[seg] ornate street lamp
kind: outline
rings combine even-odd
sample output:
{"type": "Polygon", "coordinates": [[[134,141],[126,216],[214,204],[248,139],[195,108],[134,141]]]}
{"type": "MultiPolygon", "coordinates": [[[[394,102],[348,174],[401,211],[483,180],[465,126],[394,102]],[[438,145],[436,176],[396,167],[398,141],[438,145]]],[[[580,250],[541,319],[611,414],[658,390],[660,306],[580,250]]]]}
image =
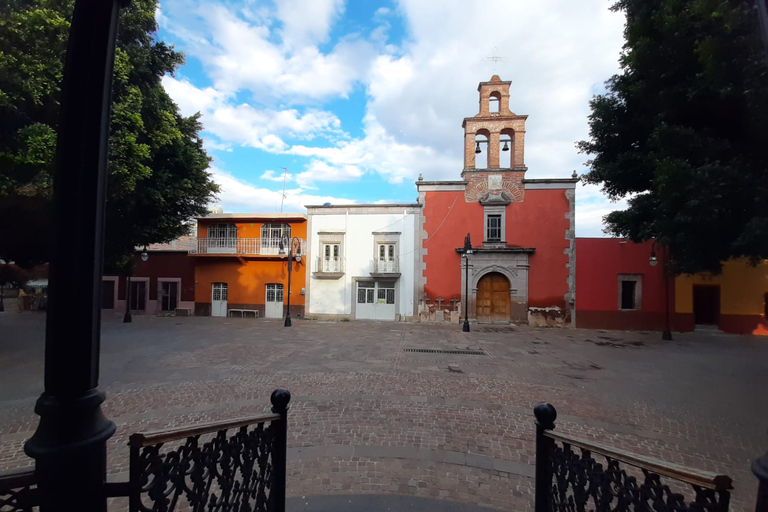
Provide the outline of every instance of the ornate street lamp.
{"type": "Polygon", "coordinates": [[[298,237],[294,237],[289,241],[288,237],[285,237],[280,240],[279,251],[280,256],[285,255],[284,247],[288,244],[288,279],[287,302],[286,313],[284,325],[285,327],[289,327],[293,324],[291,323],[290,310],[291,284],[291,278],[294,254],[297,262],[301,263],[301,241],[298,237]]]}
{"type": "Polygon", "coordinates": [[[468,275],[469,255],[472,254],[472,248],[470,236],[469,232],[465,238],[464,245],[464,250],[462,256],[465,260],[465,312],[463,325],[462,330],[464,332],[470,332],[470,328],[468,320],[468,305],[469,301],[468,288],[468,275]]]}
{"type": "MultiPolygon", "coordinates": [[[[662,245],[662,269],[664,280],[665,302],[665,325],[662,335],[662,339],[666,341],[672,341],[672,336],[670,324],[669,305],[669,271],[668,254],[666,248],[662,245]]],[[[659,263],[655,253],[655,243],[649,259],[649,263],[653,268],[659,263]]]]}

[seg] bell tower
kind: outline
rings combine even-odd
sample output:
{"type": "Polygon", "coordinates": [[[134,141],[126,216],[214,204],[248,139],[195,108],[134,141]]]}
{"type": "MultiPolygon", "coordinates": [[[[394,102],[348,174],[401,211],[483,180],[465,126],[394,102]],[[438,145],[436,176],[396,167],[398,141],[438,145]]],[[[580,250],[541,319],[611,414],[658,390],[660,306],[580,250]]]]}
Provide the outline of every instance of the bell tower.
{"type": "Polygon", "coordinates": [[[465,118],[462,125],[465,131],[464,172],[478,170],[525,171],[524,154],[524,140],[526,115],[517,115],[509,109],[509,92],[511,81],[502,81],[498,75],[494,75],[488,82],[481,82],[478,87],[479,95],[479,113],[473,117],[465,118]]]}

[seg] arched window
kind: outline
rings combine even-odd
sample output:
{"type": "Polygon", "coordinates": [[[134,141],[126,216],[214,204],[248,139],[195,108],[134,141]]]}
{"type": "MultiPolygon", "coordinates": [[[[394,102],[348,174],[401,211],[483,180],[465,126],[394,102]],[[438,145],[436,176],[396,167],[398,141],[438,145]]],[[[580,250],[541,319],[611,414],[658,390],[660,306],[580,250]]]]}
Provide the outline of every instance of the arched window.
{"type": "Polygon", "coordinates": [[[475,164],[474,168],[479,169],[484,169],[488,168],[488,157],[489,145],[488,143],[490,134],[485,130],[481,130],[476,133],[475,138],[475,164]]]}
{"type": "Polygon", "coordinates": [[[500,134],[499,149],[499,168],[512,168],[514,161],[514,131],[510,129],[503,129],[500,134]]]}
{"type": "MultiPolygon", "coordinates": [[[[291,232],[291,227],[289,224],[277,223],[272,224],[263,224],[261,230],[261,250],[260,254],[279,254],[280,246],[282,240],[288,238],[290,244],[291,232]]],[[[287,246],[283,247],[283,251],[287,253],[287,246]]]]}
{"type": "Polygon", "coordinates": [[[491,92],[489,100],[489,113],[500,113],[500,101],[501,97],[498,92],[491,92]]]}

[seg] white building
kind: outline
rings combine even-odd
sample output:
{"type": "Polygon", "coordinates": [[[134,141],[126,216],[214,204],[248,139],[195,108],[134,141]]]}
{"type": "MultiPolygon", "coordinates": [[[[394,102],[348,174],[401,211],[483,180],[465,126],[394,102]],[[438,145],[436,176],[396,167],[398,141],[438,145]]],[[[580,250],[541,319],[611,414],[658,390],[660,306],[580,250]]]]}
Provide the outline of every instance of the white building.
{"type": "Polygon", "coordinates": [[[386,205],[339,205],[307,206],[309,241],[313,258],[308,266],[307,285],[308,316],[321,319],[364,319],[398,321],[415,320],[417,315],[416,284],[415,274],[418,257],[419,235],[417,228],[420,208],[419,204],[390,204],[386,205]]]}

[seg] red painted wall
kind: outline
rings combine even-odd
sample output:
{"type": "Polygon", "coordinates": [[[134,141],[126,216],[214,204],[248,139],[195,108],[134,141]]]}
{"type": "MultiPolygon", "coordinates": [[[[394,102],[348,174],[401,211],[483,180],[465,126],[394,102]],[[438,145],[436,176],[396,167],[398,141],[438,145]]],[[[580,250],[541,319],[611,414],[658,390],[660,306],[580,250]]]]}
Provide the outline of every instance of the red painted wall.
{"type": "MultiPolygon", "coordinates": [[[[134,277],[149,277],[149,294],[150,300],[155,300],[158,296],[157,290],[158,284],[157,278],[182,278],[179,301],[195,301],[195,280],[194,263],[186,251],[148,251],[149,259],[145,262],[140,259],[140,251],[134,254],[134,277]]],[[[120,277],[118,284],[118,300],[125,300],[125,277],[120,277]]]]}
{"type": "MultiPolygon", "coordinates": [[[[569,204],[563,189],[555,190],[526,190],[524,201],[511,203],[506,210],[506,241],[509,246],[532,247],[537,250],[529,258],[529,307],[566,307],[564,296],[568,289],[568,258],[564,251],[570,246],[565,237],[570,222],[565,216],[569,211],[569,204]]],[[[481,247],[484,236],[484,209],[479,203],[465,203],[463,191],[451,192],[426,192],[424,214],[426,219],[424,227],[428,238],[424,241],[427,283],[424,289],[430,298],[461,296],[461,257],[454,249],[463,246],[463,240],[467,233],[471,234],[473,246],[481,247]]]]}
{"type": "MultiPolygon", "coordinates": [[[[656,255],[660,262],[653,268],[648,262],[653,248],[653,242],[637,244],[624,239],[608,238],[576,238],[576,327],[587,328],[658,330],[663,329],[665,308],[664,293],[663,264],[660,251],[656,255]],[[618,288],[618,274],[642,274],[641,295],[641,309],[637,311],[623,311],[619,309],[618,288]]],[[[674,307],[674,282],[670,280],[670,312],[674,307]]]]}

